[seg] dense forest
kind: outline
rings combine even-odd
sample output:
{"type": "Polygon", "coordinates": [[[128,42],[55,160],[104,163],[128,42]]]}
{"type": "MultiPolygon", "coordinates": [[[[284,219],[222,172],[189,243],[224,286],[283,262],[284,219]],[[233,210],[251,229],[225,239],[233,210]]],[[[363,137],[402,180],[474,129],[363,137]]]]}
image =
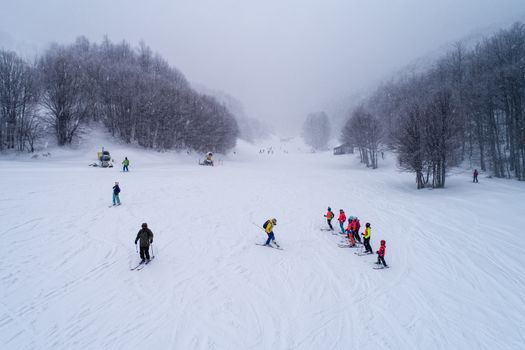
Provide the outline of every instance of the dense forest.
{"type": "Polygon", "coordinates": [[[495,177],[525,180],[525,24],[516,22],[511,28],[501,31],[470,46],[458,43],[445,55],[424,71],[405,73],[382,85],[357,108],[352,111],[341,136],[342,141],[350,142],[360,149],[361,161],[372,167],[377,166],[377,151],[379,144],[392,150],[397,154],[400,168],[415,173],[417,188],[429,186],[436,188],[444,187],[447,173],[450,168],[465,162],[472,168],[478,168],[495,177]]]}
{"type": "Polygon", "coordinates": [[[236,120],[226,107],[213,97],[197,93],[189,84],[181,72],[171,66],[160,56],[152,53],[151,49],[144,44],[140,44],[138,48],[132,48],[126,41],[116,44],[105,38],[101,44],[90,43],[85,37],[79,37],[72,45],[51,44],[44,53],[33,62],[28,62],[13,52],[0,50],[0,150],[11,149],[33,151],[39,138],[53,132],[59,146],[71,144],[87,122],[102,122],[111,134],[127,142],[158,150],[179,149],[189,149],[201,151],[225,152],[235,146],[239,130],[236,120]]]}

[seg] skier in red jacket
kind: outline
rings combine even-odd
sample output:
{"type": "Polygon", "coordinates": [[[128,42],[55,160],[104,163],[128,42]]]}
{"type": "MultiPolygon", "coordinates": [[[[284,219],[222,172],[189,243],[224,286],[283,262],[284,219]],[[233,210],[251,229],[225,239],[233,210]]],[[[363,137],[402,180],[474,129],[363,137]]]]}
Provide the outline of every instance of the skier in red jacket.
{"type": "Polygon", "coordinates": [[[354,223],[354,227],[353,225],[354,230],[353,233],[355,240],[361,243],[361,239],[359,235],[360,226],[360,222],[357,216],[353,218],[354,223]]]}
{"type": "Polygon", "coordinates": [[[378,265],[382,263],[385,268],[389,266],[386,263],[384,258],[386,253],[386,242],[385,240],[381,240],[380,245],[381,243],[379,250],[377,251],[378,257],[378,259],[376,263],[378,265]]]}
{"type": "Polygon", "coordinates": [[[348,224],[346,232],[347,232],[347,236],[350,242],[350,246],[353,247],[357,246],[356,245],[355,239],[353,234],[354,228],[354,223],[353,218],[351,215],[348,220],[348,224]]]}
{"type": "Polygon", "coordinates": [[[341,233],[343,234],[345,233],[344,224],[346,221],[346,216],[343,209],[340,209],[340,214],[338,218],[339,223],[340,225],[341,233]]]}

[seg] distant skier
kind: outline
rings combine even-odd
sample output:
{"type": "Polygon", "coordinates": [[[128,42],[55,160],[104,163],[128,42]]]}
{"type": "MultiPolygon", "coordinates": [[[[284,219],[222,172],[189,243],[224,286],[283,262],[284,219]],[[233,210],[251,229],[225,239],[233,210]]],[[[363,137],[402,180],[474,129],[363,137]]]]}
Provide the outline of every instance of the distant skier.
{"type": "Polygon", "coordinates": [[[333,226],[332,226],[331,222],[335,215],[332,211],[330,206],[326,209],[328,210],[326,215],[323,216],[326,217],[327,221],[327,223],[332,231],[334,230],[333,226]]]}
{"type": "Polygon", "coordinates": [[[347,236],[350,242],[350,246],[352,247],[356,246],[355,237],[354,239],[353,230],[353,224],[354,224],[352,215],[350,216],[348,220],[348,225],[346,230],[347,234],[347,236]]]}
{"type": "Polygon", "coordinates": [[[127,157],[126,156],[122,163],[123,167],[123,172],[129,172],[128,165],[129,167],[129,161],[127,157]]]}
{"type": "Polygon", "coordinates": [[[113,206],[122,204],[121,203],[119,197],[119,193],[121,192],[118,181],[117,183],[116,181],[115,184],[113,187],[113,206]]]}
{"type": "Polygon", "coordinates": [[[140,253],[141,263],[146,262],[150,260],[149,249],[151,243],[152,245],[154,235],[153,234],[151,230],[147,227],[147,223],[144,223],[140,226],[143,227],[139,231],[137,235],[135,241],[135,245],[140,239],[140,253]]]}
{"type": "Polygon", "coordinates": [[[478,183],[478,173],[477,169],[474,169],[473,174],[473,183],[478,183]]]}
{"type": "Polygon", "coordinates": [[[354,237],[357,242],[361,243],[361,239],[359,234],[360,226],[360,222],[358,218],[359,217],[353,217],[353,233],[354,237]]]}
{"type": "Polygon", "coordinates": [[[365,227],[365,231],[363,233],[364,242],[363,243],[365,248],[365,252],[371,254],[373,254],[373,251],[370,244],[371,232],[371,227],[370,223],[366,223],[365,227]]]}
{"type": "Polygon", "coordinates": [[[273,231],[273,227],[277,224],[277,220],[274,218],[270,219],[268,219],[263,225],[263,227],[268,236],[268,238],[265,244],[267,246],[271,246],[270,244],[272,240],[277,246],[279,246],[275,241],[275,236],[273,231]]]}
{"type": "Polygon", "coordinates": [[[344,225],[346,221],[346,216],[343,209],[340,209],[340,214],[338,218],[339,223],[340,225],[341,233],[344,234],[345,232],[344,225]]]}
{"type": "Polygon", "coordinates": [[[382,263],[384,267],[388,267],[388,265],[386,263],[384,258],[386,253],[386,242],[385,240],[381,240],[381,245],[379,249],[376,253],[378,254],[377,264],[381,264],[382,263]]]}

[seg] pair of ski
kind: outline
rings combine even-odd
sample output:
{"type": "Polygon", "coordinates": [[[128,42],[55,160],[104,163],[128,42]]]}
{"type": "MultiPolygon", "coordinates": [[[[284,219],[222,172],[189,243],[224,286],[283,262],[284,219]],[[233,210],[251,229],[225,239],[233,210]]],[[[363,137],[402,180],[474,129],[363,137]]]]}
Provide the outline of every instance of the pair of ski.
{"type": "Polygon", "coordinates": [[[155,258],[154,256],[149,260],[143,262],[142,260],[138,265],[137,265],[129,270],[134,271],[140,271],[142,269],[154,259],[155,258]]]}
{"type": "Polygon", "coordinates": [[[109,206],[109,208],[116,207],[121,205],[121,203],[117,204],[114,204],[109,206]]]}
{"type": "Polygon", "coordinates": [[[283,248],[278,245],[275,242],[273,243],[277,245],[275,246],[274,246],[270,244],[268,245],[259,243],[255,243],[256,245],[263,246],[276,249],[279,250],[284,250],[283,248]]]}
{"type": "Polygon", "coordinates": [[[358,255],[359,256],[373,255],[375,253],[365,252],[355,252],[354,254],[358,255]]]}
{"type": "Polygon", "coordinates": [[[384,269],[388,269],[389,268],[388,264],[387,266],[385,266],[381,264],[379,264],[377,262],[373,264],[380,265],[378,266],[373,267],[373,269],[378,270],[384,269]]]}
{"type": "Polygon", "coordinates": [[[360,246],[356,244],[357,245],[343,244],[338,244],[338,247],[341,248],[359,248],[360,246]]]}
{"type": "Polygon", "coordinates": [[[338,243],[338,247],[343,248],[359,248],[363,247],[363,244],[360,242],[356,241],[354,245],[351,245],[349,239],[348,241],[344,240],[341,240],[339,244],[338,243]]]}
{"type": "Polygon", "coordinates": [[[332,232],[333,235],[346,235],[346,233],[342,233],[338,231],[334,230],[336,229],[324,228],[320,228],[320,231],[323,231],[332,232]]]}

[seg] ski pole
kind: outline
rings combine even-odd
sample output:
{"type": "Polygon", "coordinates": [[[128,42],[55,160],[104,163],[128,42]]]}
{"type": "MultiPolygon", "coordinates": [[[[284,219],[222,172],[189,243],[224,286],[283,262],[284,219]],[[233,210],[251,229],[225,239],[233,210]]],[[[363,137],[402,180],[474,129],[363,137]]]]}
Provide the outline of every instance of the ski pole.
{"type": "Polygon", "coordinates": [[[252,224],[260,229],[264,230],[264,228],[258,225],[253,222],[251,222],[252,224]]]}
{"type": "Polygon", "coordinates": [[[136,249],[137,254],[138,252],[138,250],[137,243],[135,243],[136,249]]]}
{"type": "Polygon", "coordinates": [[[154,253],[153,244],[152,242],[151,245],[152,258],[156,257],[155,256],[154,253]]]}

